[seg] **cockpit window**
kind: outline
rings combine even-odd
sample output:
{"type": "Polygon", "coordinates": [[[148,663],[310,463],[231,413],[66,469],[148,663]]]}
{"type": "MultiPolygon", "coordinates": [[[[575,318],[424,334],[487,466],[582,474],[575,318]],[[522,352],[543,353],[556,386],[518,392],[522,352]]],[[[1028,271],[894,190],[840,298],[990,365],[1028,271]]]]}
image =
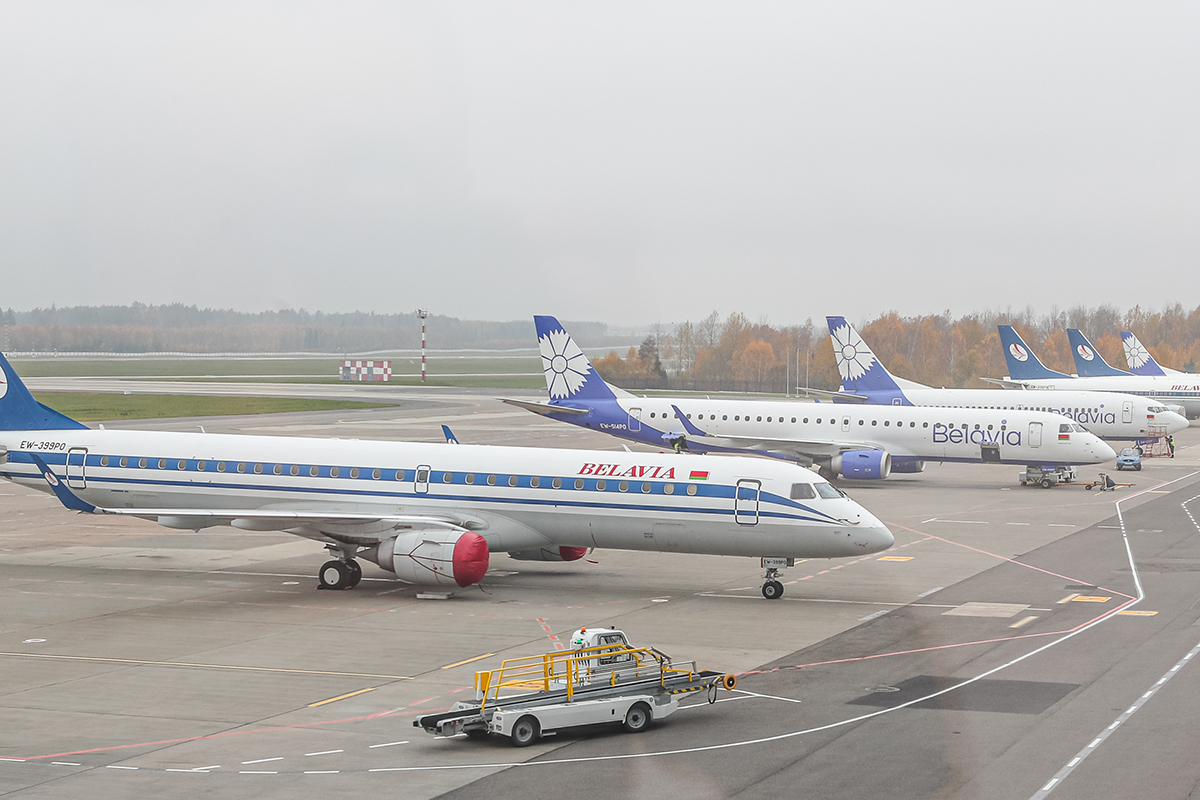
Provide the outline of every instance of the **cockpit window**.
{"type": "Polygon", "coordinates": [[[1074,424],[1070,427],[1076,432],[1082,433],[1087,432],[1085,428],[1078,424],[1074,424]]]}
{"type": "Polygon", "coordinates": [[[815,488],[820,497],[824,499],[833,499],[841,497],[843,495],[834,487],[828,483],[815,483],[815,488]]]}
{"type": "Polygon", "coordinates": [[[797,483],[792,485],[791,490],[791,499],[795,500],[814,499],[816,496],[812,485],[805,483],[797,483]]]}
{"type": "Polygon", "coordinates": [[[1167,411],[1166,407],[1162,406],[1149,406],[1148,410],[1153,413],[1163,413],[1167,411]]]}
{"type": "Polygon", "coordinates": [[[1072,426],[1067,423],[1063,423],[1065,424],[1060,424],[1059,433],[1067,433],[1072,430],[1072,426]]]}

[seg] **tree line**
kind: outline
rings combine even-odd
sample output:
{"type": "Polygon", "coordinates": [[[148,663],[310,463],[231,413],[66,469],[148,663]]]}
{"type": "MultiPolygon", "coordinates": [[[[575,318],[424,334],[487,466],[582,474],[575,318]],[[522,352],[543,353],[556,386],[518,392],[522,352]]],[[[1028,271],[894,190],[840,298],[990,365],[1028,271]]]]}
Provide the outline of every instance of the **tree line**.
{"type": "MultiPolygon", "coordinates": [[[[0,311],[5,348],[12,351],[59,352],[290,352],[349,353],[420,348],[422,323],[415,312],[394,314],[309,312],[304,309],[257,312],[202,308],[180,304],[150,305],[136,303],[124,306],[87,306],[38,308],[30,311],[0,311]]],[[[430,315],[427,320],[429,346],[434,349],[493,349],[532,348],[537,340],[532,320],[501,322],[465,320],[443,315],[430,315]]],[[[618,338],[607,335],[607,324],[595,322],[570,322],[571,328],[604,345],[618,338]]]]}
{"type": "MultiPolygon", "coordinates": [[[[1012,324],[1049,368],[1071,374],[1076,372],[1065,329],[1080,328],[1109,363],[1122,370],[1127,367],[1119,332],[1131,329],[1162,365],[1194,373],[1200,360],[1200,305],[1190,311],[1177,304],[1160,311],[1147,311],[1138,306],[1123,313],[1111,304],[1092,308],[1080,306],[1039,315],[1032,310],[983,311],[955,318],[951,313],[903,318],[893,311],[854,326],[886,367],[896,376],[933,386],[986,387],[984,378],[1008,375],[996,325],[1012,324]]],[[[798,386],[837,390],[840,380],[826,325],[807,320],[804,325],[775,327],[763,321],[752,323],[744,314],[734,313],[722,320],[716,311],[701,320],[667,328],[658,325],[638,348],[630,348],[623,358],[615,351],[593,363],[604,378],[625,389],[672,389],[712,391],[794,392],[798,386]]]]}

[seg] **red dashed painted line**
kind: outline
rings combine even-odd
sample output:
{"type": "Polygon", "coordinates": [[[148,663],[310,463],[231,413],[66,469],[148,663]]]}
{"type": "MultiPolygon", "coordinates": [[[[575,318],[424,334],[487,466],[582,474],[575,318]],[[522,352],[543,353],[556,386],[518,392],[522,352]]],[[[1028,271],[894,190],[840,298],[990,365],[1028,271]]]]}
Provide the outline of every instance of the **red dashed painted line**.
{"type": "Polygon", "coordinates": [[[538,623],[540,623],[543,631],[547,633],[549,639],[557,650],[565,650],[565,647],[555,634],[551,632],[552,629],[544,618],[536,618],[538,623]]]}
{"type": "Polygon", "coordinates": [[[413,702],[408,704],[410,707],[418,705],[428,701],[434,699],[433,697],[428,697],[413,702]]]}

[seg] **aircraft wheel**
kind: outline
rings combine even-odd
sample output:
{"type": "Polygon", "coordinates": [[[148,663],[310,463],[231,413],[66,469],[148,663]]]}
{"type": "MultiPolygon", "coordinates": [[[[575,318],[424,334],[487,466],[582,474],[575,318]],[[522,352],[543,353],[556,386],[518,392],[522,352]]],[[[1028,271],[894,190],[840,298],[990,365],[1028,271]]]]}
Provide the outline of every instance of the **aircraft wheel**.
{"type": "Polygon", "coordinates": [[[781,598],[784,592],[784,588],[781,582],[774,580],[769,580],[762,585],[762,595],[769,600],[775,600],[781,598]]]}
{"type": "Polygon", "coordinates": [[[351,559],[345,562],[350,574],[348,586],[345,588],[354,588],[359,584],[362,578],[362,570],[361,565],[355,560],[351,559]]]}
{"type": "Polygon", "coordinates": [[[652,720],[652,713],[650,707],[643,702],[637,702],[627,711],[623,725],[624,730],[629,733],[640,733],[648,728],[652,720]]]}
{"type": "Polygon", "coordinates": [[[349,588],[351,584],[351,571],[346,562],[332,560],[325,563],[319,571],[319,588],[338,590],[349,588]]]}
{"type": "Polygon", "coordinates": [[[513,745],[517,747],[525,747],[534,743],[540,737],[540,725],[535,716],[527,715],[520,718],[515,724],[512,729],[511,738],[513,745]]]}

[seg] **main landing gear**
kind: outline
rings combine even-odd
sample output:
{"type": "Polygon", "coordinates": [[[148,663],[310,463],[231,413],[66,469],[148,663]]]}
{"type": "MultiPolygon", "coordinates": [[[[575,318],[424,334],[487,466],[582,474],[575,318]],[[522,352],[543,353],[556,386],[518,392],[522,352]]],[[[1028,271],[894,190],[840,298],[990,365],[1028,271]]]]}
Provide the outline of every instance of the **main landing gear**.
{"type": "Polygon", "coordinates": [[[340,590],[354,588],[362,580],[362,567],[353,559],[327,561],[321,568],[318,575],[320,589],[340,590]]]}

